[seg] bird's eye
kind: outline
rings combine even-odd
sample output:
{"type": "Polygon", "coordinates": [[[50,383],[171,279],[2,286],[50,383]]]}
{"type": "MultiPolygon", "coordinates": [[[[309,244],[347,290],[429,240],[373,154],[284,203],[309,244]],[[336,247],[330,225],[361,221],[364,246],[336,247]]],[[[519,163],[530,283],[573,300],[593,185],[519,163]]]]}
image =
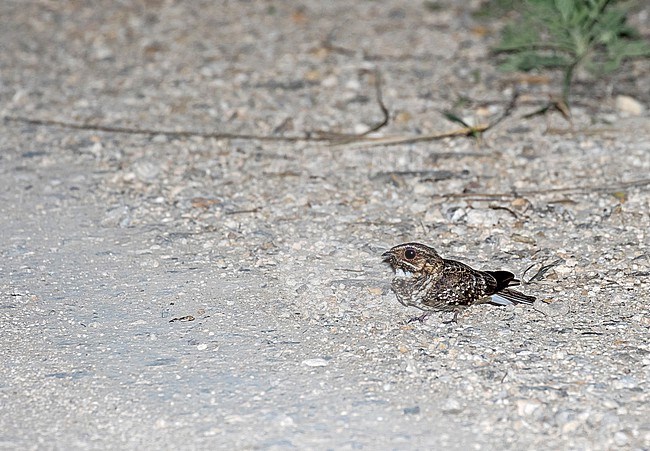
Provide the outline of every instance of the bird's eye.
{"type": "Polygon", "coordinates": [[[409,248],[405,250],[404,255],[406,259],[411,260],[415,258],[416,256],[416,251],[413,249],[409,248]]]}

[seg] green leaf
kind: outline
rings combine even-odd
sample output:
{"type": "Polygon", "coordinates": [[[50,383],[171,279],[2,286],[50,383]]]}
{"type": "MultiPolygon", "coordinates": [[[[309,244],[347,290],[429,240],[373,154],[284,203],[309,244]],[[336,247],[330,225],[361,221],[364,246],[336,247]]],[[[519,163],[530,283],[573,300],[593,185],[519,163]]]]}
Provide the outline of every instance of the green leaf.
{"type": "Polygon", "coordinates": [[[501,54],[498,60],[501,69],[525,71],[534,70],[560,69],[564,72],[563,83],[563,96],[568,96],[576,69],[582,67],[597,74],[617,69],[629,58],[640,58],[650,56],[650,47],[647,42],[639,38],[639,32],[626,23],[628,10],[622,6],[628,3],[612,0],[524,0],[524,8],[519,8],[519,19],[503,28],[501,41],[495,50],[501,54]]]}
{"type": "Polygon", "coordinates": [[[628,58],[641,57],[645,57],[650,56],[650,45],[649,43],[639,40],[637,41],[618,41],[609,48],[608,55],[617,55],[628,58]]]}
{"type": "Polygon", "coordinates": [[[448,120],[452,122],[457,123],[465,127],[470,128],[470,127],[464,120],[454,113],[450,111],[446,110],[442,112],[443,116],[448,120]]]}
{"type": "Polygon", "coordinates": [[[527,72],[536,69],[563,68],[569,64],[569,60],[567,58],[560,55],[544,55],[537,52],[526,52],[510,55],[509,54],[504,63],[500,66],[502,70],[507,70],[523,71],[527,72]]]}
{"type": "Polygon", "coordinates": [[[555,0],[555,6],[559,12],[564,22],[570,22],[575,10],[575,4],[573,0],[555,0]]]}

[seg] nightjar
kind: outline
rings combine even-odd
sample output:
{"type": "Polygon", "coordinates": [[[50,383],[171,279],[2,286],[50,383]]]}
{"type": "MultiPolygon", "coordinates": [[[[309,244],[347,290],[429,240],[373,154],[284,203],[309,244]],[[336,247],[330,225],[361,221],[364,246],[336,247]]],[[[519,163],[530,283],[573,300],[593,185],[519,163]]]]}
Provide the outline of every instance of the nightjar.
{"type": "Polygon", "coordinates": [[[393,247],[382,255],[384,261],[391,265],[396,274],[390,285],[401,305],[419,308],[426,313],[414,319],[423,321],[434,311],[444,311],[455,312],[452,321],[456,321],[459,311],[473,305],[488,303],[499,305],[523,304],[532,305],[536,298],[508,288],[520,283],[510,271],[480,271],[458,261],[441,258],[433,248],[419,243],[407,243],[393,247]]]}

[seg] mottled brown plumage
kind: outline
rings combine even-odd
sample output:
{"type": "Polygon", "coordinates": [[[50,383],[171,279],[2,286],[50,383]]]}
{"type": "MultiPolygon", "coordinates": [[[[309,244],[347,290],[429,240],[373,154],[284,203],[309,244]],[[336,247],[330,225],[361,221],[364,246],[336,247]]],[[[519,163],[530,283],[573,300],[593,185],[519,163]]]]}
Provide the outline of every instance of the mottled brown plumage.
{"type": "Polygon", "coordinates": [[[441,258],[433,248],[419,243],[406,243],[394,247],[382,255],[385,261],[391,265],[395,273],[391,286],[401,304],[416,307],[426,312],[417,319],[422,321],[433,311],[454,311],[454,321],[460,310],[476,304],[489,303],[500,305],[523,304],[533,304],[535,298],[509,288],[520,283],[510,271],[478,271],[460,262],[441,258]]]}

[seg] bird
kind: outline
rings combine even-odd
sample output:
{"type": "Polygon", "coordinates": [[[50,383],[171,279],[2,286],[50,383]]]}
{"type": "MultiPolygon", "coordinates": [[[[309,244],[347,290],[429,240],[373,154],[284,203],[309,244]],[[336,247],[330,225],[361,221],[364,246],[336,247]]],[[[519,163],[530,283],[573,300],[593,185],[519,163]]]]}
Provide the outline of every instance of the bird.
{"type": "Polygon", "coordinates": [[[408,322],[416,320],[423,322],[433,311],[454,312],[454,316],[451,322],[457,322],[458,313],[471,306],[481,304],[508,305],[519,304],[532,305],[536,298],[509,288],[521,284],[510,271],[483,271],[477,270],[459,261],[442,258],[434,248],[414,241],[395,246],[382,254],[383,260],[391,266],[395,275],[391,283],[391,287],[400,303],[405,306],[417,308],[425,312],[408,322]]]}

